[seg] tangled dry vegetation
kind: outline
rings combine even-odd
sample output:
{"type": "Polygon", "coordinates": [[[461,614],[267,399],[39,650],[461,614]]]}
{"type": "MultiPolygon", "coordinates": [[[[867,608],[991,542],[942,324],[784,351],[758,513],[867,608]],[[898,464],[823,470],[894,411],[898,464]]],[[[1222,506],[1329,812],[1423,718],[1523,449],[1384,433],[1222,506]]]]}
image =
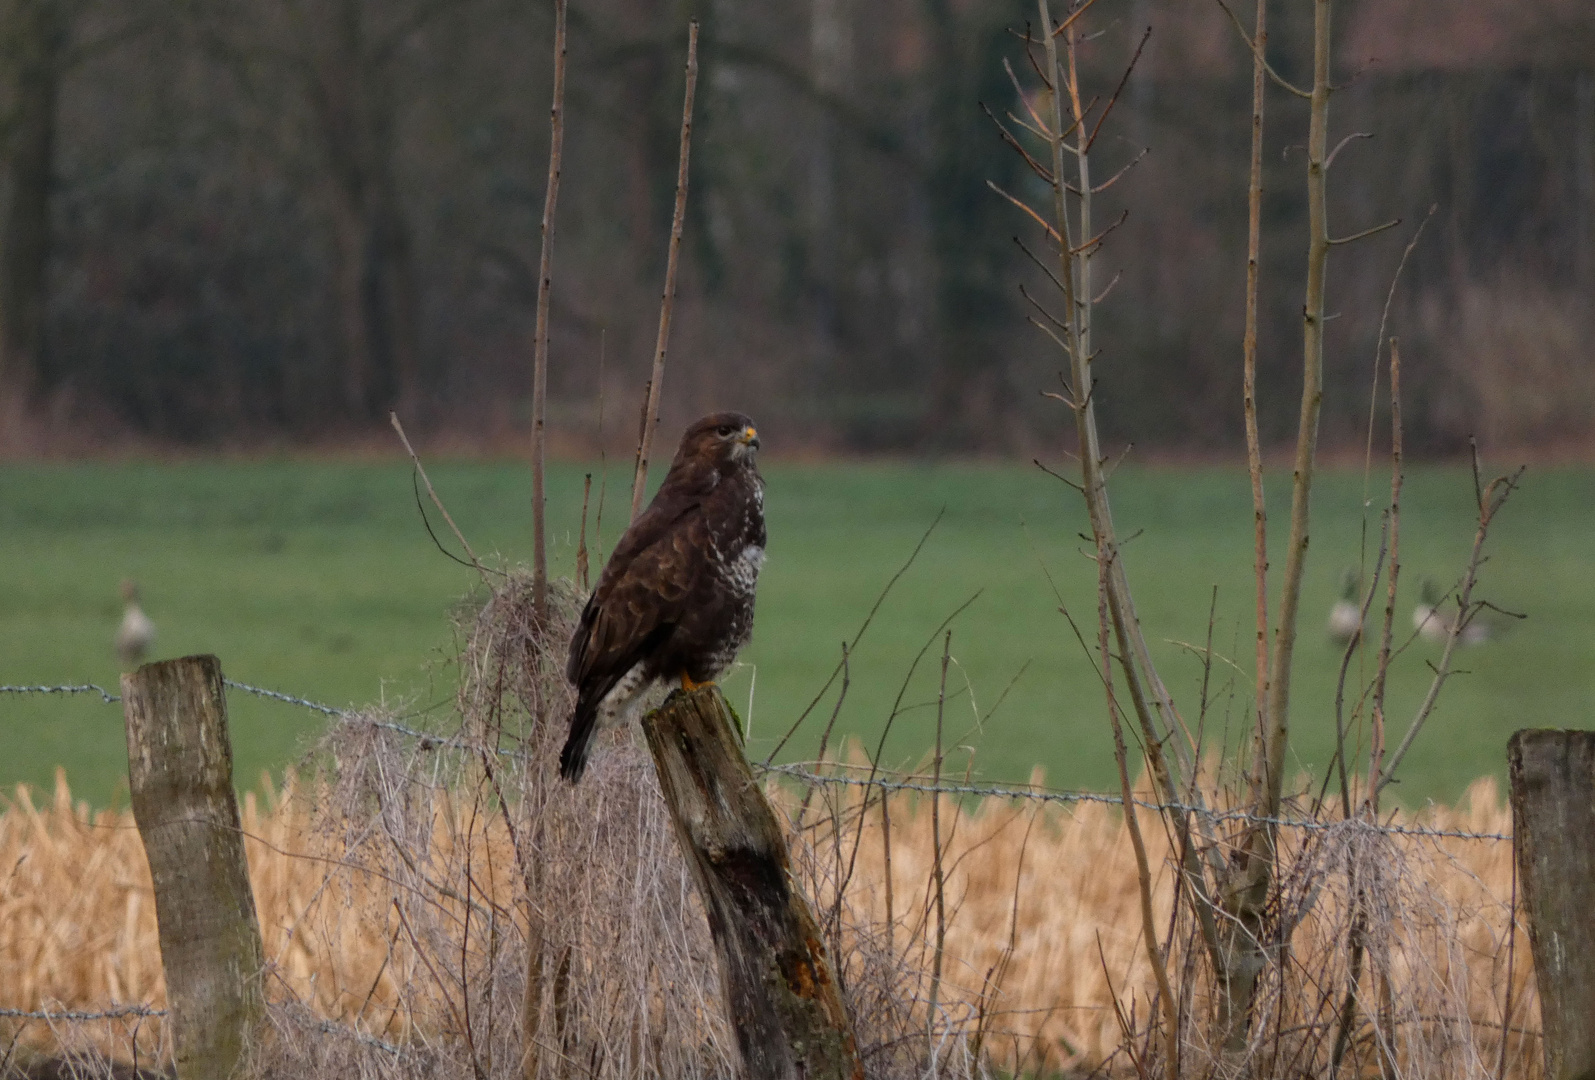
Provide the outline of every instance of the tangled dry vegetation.
{"type": "MultiPolygon", "coordinates": [[[[244,800],[246,846],[267,955],[272,1030],[257,1051],[262,1074],[288,1076],[524,1076],[522,1030],[531,1025],[545,1075],[701,1077],[733,1075],[736,1049],[722,1015],[710,938],[639,738],[611,742],[577,789],[553,778],[555,726],[532,722],[540,707],[562,716],[562,701],[536,695],[560,683],[527,663],[539,655],[524,582],[515,578],[465,623],[460,730],[418,740],[371,713],[337,721],[315,757],[318,778],[244,800]],[[527,940],[541,942],[533,995],[527,995],[527,940]]],[[[813,901],[838,962],[870,1076],[965,1075],[1139,1072],[1153,983],[1139,934],[1136,874],[1121,810],[1104,804],[943,797],[934,821],[930,795],[837,783],[803,791],[772,780],[771,791],[792,826],[795,871],[813,901]]],[[[1327,1075],[1343,973],[1349,896],[1368,897],[1369,992],[1349,1055],[1359,1071],[1377,1070],[1383,1052],[1408,1076],[1537,1076],[1536,1008],[1526,939],[1509,948],[1512,860],[1510,843],[1387,834],[1355,822],[1293,835],[1276,906],[1296,929],[1260,1018],[1269,1075],[1327,1075]]],[[[64,776],[47,806],[21,788],[0,816],[0,1009],[99,1010],[113,1003],[165,1004],[148,870],[130,814],[74,807],[64,776]]],[[[169,1053],[159,1017],[84,1022],[0,1020],[13,1061],[44,1053],[160,1061],[169,1053]]],[[[1425,814],[1425,825],[1502,833],[1511,823],[1492,781],[1479,781],[1462,807],[1425,814]]],[[[1167,862],[1154,885],[1160,920],[1174,909],[1167,862]]],[[[1205,1015],[1200,978],[1185,978],[1182,1009],[1205,1015]]],[[[1188,1075],[1210,1074],[1207,1048],[1188,1039],[1188,1075]]],[[[1155,811],[1140,812],[1143,832],[1161,836],[1155,811]]],[[[863,775],[832,762],[834,776],[863,775]]]]}

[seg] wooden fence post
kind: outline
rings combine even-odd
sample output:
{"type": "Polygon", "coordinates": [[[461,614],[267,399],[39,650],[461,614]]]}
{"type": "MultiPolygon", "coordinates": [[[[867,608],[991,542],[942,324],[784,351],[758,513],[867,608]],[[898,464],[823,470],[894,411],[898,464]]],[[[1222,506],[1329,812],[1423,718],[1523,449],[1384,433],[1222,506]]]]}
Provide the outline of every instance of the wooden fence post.
{"type": "Polygon", "coordinates": [[[218,658],[207,655],[150,663],[121,678],[129,758],[130,800],[152,875],[160,947],[180,1080],[224,1080],[236,1070],[264,1010],[262,985],[263,947],[247,871],[240,817],[233,786],[223,678],[218,658]]]}
{"type": "Polygon", "coordinates": [[[1509,763],[1515,849],[1523,908],[1527,916],[1542,1015],[1543,1042],[1548,1080],[1595,1080],[1595,732],[1528,729],[1516,732],[1509,741],[1509,763]]]}
{"type": "Polygon", "coordinates": [[[787,847],[777,819],[741,751],[731,710],[717,687],[676,694],[642,723],[683,852],[702,896],[719,957],[726,1006],[742,1055],[745,1075],[756,1080],[862,1080],[863,1073],[851,1027],[816,923],[804,897],[793,887],[787,847]]]}

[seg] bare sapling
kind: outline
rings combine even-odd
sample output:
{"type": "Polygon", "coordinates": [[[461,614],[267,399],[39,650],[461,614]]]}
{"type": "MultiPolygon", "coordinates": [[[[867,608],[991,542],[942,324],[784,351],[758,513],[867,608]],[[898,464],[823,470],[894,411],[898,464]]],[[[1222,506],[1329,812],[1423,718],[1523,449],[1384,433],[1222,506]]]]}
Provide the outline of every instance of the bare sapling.
{"type": "MultiPolygon", "coordinates": [[[[1100,444],[1095,413],[1098,349],[1093,340],[1093,261],[1114,225],[1101,229],[1093,223],[1093,200],[1123,173],[1094,185],[1090,153],[1119,94],[1101,100],[1081,93],[1079,49],[1086,36],[1077,23],[1092,4],[1075,4],[1061,21],[1053,22],[1046,0],[1039,0],[1040,40],[1045,58],[1030,57],[1046,92],[1034,98],[1017,92],[1030,117],[994,118],[1006,139],[1051,191],[1050,213],[1042,213],[1007,192],[998,191],[1044,228],[1056,261],[1031,258],[1056,288],[1063,308],[1056,313],[1024,291],[1036,314],[1029,320],[1059,346],[1069,364],[1062,392],[1047,394],[1071,408],[1076,432],[1079,480],[1067,480],[1085,500],[1100,579],[1102,631],[1115,647],[1099,651],[1119,669],[1154,789],[1160,798],[1180,882],[1175,901],[1186,906],[1211,970],[1211,1029],[1200,1039],[1230,1068],[1240,1069],[1262,1045],[1254,1023],[1261,977],[1270,972],[1271,993],[1284,992],[1278,961],[1313,902],[1287,918],[1279,913],[1282,861],[1279,833],[1289,746],[1291,677],[1308,546],[1310,505],[1322,397],[1327,265],[1331,248],[1390,228],[1394,221],[1341,239],[1330,237],[1327,221],[1327,171],[1351,135],[1331,152],[1327,140],[1331,0],[1314,0],[1313,87],[1300,91],[1279,77],[1266,60],[1266,10],[1259,5],[1255,32],[1244,35],[1254,61],[1243,407],[1254,526],[1256,725],[1239,815],[1222,817],[1207,810],[1196,772],[1201,738],[1186,725],[1154,663],[1139,622],[1108,497],[1109,466],[1100,444]],[[1292,508],[1278,612],[1269,612],[1269,565],[1256,389],[1263,90],[1270,77],[1309,103],[1308,188],[1311,230],[1303,328],[1303,384],[1292,480],[1292,508]],[[1028,149],[1019,134],[1026,133],[1044,146],[1042,154],[1028,149]]],[[[1384,582],[1386,626],[1392,625],[1401,477],[1398,351],[1392,350],[1393,486],[1375,581],[1390,554],[1391,574],[1384,582]]],[[[1161,995],[1189,1002],[1190,985],[1169,990],[1167,949],[1148,926],[1148,957],[1161,995]]],[[[1370,815],[1377,810],[1377,791],[1415,732],[1385,762],[1381,749],[1364,788],[1370,815]]],[[[1336,704],[1343,811],[1352,814],[1341,687],[1336,704]]],[[[1452,630],[1478,608],[1463,596],[1452,630]]],[[[1380,652],[1383,671],[1394,654],[1387,629],[1380,652]]],[[[1164,1014],[1168,1035],[1178,1036],[1178,1011],[1164,1014]]],[[[1383,678],[1370,690],[1383,720],[1383,678]]],[[[1376,595],[1371,585],[1362,604],[1364,622],[1376,595]]],[[[1161,1051],[1172,1060],[1181,1044],[1176,1036],[1161,1051]]],[[[1481,521],[1492,512],[1481,483],[1481,521]]],[[[1120,715],[1109,684],[1110,721],[1120,715]]]]}
{"type": "Polygon", "coordinates": [[[1248,189],[1248,234],[1245,318],[1243,340],[1243,413],[1253,505],[1254,526],[1255,628],[1255,693],[1256,727],[1259,737],[1269,729],[1267,711],[1269,693],[1267,555],[1267,524],[1256,395],[1258,290],[1261,238],[1262,168],[1265,104],[1265,59],[1267,39],[1267,0],[1256,0],[1255,31],[1252,40],[1253,62],[1251,136],[1248,189]]]}
{"type": "MultiPolygon", "coordinates": [[[[550,117],[550,150],[541,233],[534,353],[532,421],[533,433],[533,614],[539,638],[544,641],[549,624],[545,482],[546,436],[545,425],[549,324],[552,278],[552,249],[562,158],[564,126],[564,89],[567,49],[567,0],[554,0],[554,57],[550,117]]],[[[543,988],[544,936],[540,918],[533,903],[526,904],[527,933],[527,961],[521,1014],[522,1024],[521,1071],[526,1080],[535,1080],[542,1072],[542,1053],[539,1046],[543,988]]],[[[528,896],[536,896],[536,863],[528,857],[522,866],[528,896]]],[[[539,727],[545,723],[544,695],[537,692],[535,706],[539,727]]]]}
{"type": "Polygon", "coordinates": [[[564,127],[564,87],[566,64],[567,0],[555,0],[554,57],[552,102],[550,108],[550,142],[549,163],[542,220],[534,350],[532,408],[533,447],[533,516],[534,546],[533,569],[534,609],[540,623],[547,623],[546,493],[545,486],[546,433],[545,428],[549,324],[552,278],[552,248],[561,169],[564,127]]]}
{"type": "Polygon", "coordinates": [[[661,298],[660,316],[652,369],[645,395],[632,492],[631,517],[633,521],[641,511],[646,490],[651,447],[658,421],[659,405],[675,296],[679,255],[685,220],[695,92],[698,72],[697,51],[699,28],[697,19],[689,23],[688,48],[676,191],[664,286],[661,298]]]}

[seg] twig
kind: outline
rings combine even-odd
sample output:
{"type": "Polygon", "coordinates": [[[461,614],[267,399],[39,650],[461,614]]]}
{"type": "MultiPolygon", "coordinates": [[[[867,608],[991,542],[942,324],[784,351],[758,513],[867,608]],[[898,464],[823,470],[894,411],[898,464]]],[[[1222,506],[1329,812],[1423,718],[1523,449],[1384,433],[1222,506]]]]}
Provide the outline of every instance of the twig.
{"type": "Polygon", "coordinates": [[[1507,1051],[1507,1033],[1511,1030],[1513,979],[1515,964],[1515,943],[1517,935],[1518,870],[1516,857],[1511,860],[1512,873],[1510,901],[1508,909],[1508,953],[1506,981],[1501,1024],[1503,1030],[1497,1060],[1496,1080],[1504,1080],[1507,1051]]]}
{"type": "Polygon", "coordinates": [[[1313,95],[1299,88],[1281,76],[1266,60],[1264,52],[1264,42],[1254,43],[1237,17],[1224,0],[1216,0],[1229,18],[1257,61],[1276,84],[1295,96],[1309,100],[1313,95]]]}
{"type": "Polygon", "coordinates": [[[443,517],[469,557],[470,563],[479,573],[485,584],[488,572],[478,558],[436,493],[417,454],[410,443],[396,414],[390,411],[390,422],[399,437],[424,485],[430,498],[443,517]]]}
{"type": "Polygon", "coordinates": [[[1033,209],[1021,200],[1004,190],[993,181],[988,180],[987,185],[993,191],[1027,214],[1046,231],[1048,237],[1056,243],[1062,243],[1061,238],[1055,229],[1033,209]]]}
{"type": "Polygon", "coordinates": [[[844,660],[838,664],[824,685],[763,762],[766,769],[795,733],[797,729],[818,704],[837,678],[846,673],[846,659],[856,648],[892,589],[910,568],[945,514],[944,506],[922,536],[904,563],[888,581],[876,599],[844,653],[844,660]]]}
{"type": "Polygon", "coordinates": [[[1471,596],[1479,568],[1482,564],[1482,549],[1494,517],[1516,488],[1524,470],[1521,466],[1514,474],[1497,478],[1485,486],[1480,484],[1476,442],[1473,446],[1473,470],[1476,489],[1479,493],[1479,516],[1473,545],[1458,599],[1459,610],[1446,639],[1441,659],[1428,690],[1399,746],[1379,776],[1371,794],[1375,796],[1394,779],[1395,772],[1434,707],[1440,692],[1451,671],[1451,660],[1456,645],[1469,620],[1469,612],[1473,610],[1471,596]]]}
{"type": "Polygon", "coordinates": [[[1385,747],[1385,692],[1391,657],[1394,616],[1400,567],[1399,545],[1400,527],[1400,497],[1403,479],[1403,461],[1399,342],[1392,338],[1390,352],[1391,466],[1392,476],[1388,520],[1390,563],[1386,605],[1371,697],[1371,742],[1369,756],[1368,807],[1371,815],[1377,816],[1379,791],[1376,782],[1382,770],[1385,747]]]}
{"type": "Polygon", "coordinates": [[[533,585],[534,609],[539,628],[547,624],[547,588],[545,463],[546,443],[545,420],[549,321],[552,275],[551,264],[555,217],[561,168],[564,125],[563,99],[566,64],[567,0],[554,0],[555,12],[553,85],[550,112],[550,153],[542,222],[534,355],[532,415],[533,439],[533,528],[534,532],[533,585]]]}
{"type": "MultiPolygon", "coordinates": [[[[1326,791],[1332,773],[1338,771],[1343,817],[1349,818],[1352,812],[1347,763],[1348,759],[1345,750],[1344,691],[1351,661],[1362,641],[1363,631],[1382,572],[1387,549],[1390,524],[1387,514],[1382,519],[1380,544],[1374,565],[1372,577],[1359,608],[1359,621],[1343,653],[1337,679],[1334,708],[1336,724],[1336,751],[1324,783],[1326,791]]],[[[1318,802],[1322,803],[1323,793],[1321,789],[1318,802]]]]}
{"type": "Polygon", "coordinates": [[[1326,170],[1332,167],[1334,161],[1342,149],[1354,141],[1360,139],[1371,139],[1375,136],[1370,132],[1352,132],[1342,138],[1330,152],[1326,158],[1325,165],[1326,170]]]}
{"type": "MultiPolygon", "coordinates": [[[[939,810],[941,797],[938,793],[931,798],[934,897],[936,920],[936,931],[929,996],[927,1037],[932,1059],[932,1077],[940,1077],[940,1064],[935,1033],[937,1004],[942,972],[946,933],[945,886],[939,810]]],[[[933,766],[933,783],[939,786],[941,777],[943,716],[946,697],[946,678],[949,665],[951,630],[945,632],[939,684],[933,766]]]]}
{"type": "Polygon", "coordinates": [[[1255,694],[1258,733],[1267,732],[1268,670],[1267,524],[1256,400],[1256,377],[1258,346],[1258,283],[1260,268],[1260,226],[1262,194],[1262,159],[1265,103],[1263,54],[1267,43],[1266,0],[1256,0],[1256,34],[1253,44],[1253,104],[1251,122],[1251,150],[1248,189],[1248,259],[1247,263],[1245,325],[1243,341],[1243,407],[1248,464],[1254,511],[1254,571],[1256,591],[1255,624],[1256,677],[1255,694]]]}
{"type": "Polygon", "coordinates": [[[1082,152],[1089,152],[1096,140],[1100,131],[1120,96],[1144,49],[1152,33],[1152,27],[1148,26],[1143,33],[1139,43],[1118,84],[1094,126],[1082,152]]]}
{"type": "Polygon", "coordinates": [[[598,390],[596,432],[600,461],[600,477],[599,494],[595,513],[594,534],[594,548],[599,557],[599,561],[603,562],[602,520],[607,484],[607,455],[603,440],[604,397],[605,389],[606,328],[600,328],[600,348],[598,372],[598,390]]]}
{"type": "Polygon", "coordinates": [[[676,288],[676,281],[688,189],[693,109],[698,71],[697,52],[699,25],[695,18],[689,24],[688,51],[683,111],[680,139],[677,183],[673,219],[668,251],[665,283],[661,299],[660,317],[652,370],[645,403],[642,430],[638,446],[632,496],[631,519],[635,519],[641,511],[646,487],[651,446],[658,420],[659,403],[676,288]]]}
{"type": "Polygon", "coordinates": [[[1055,37],[1069,29],[1097,0],[1086,0],[1083,4],[1073,12],[1055,28],[1051,29],[1051,36],[1055,37]]]}
{"type": "Polygon", "coordinates": [[[584,487],[580,526],[576,556],[576,570],[579,587],[585,592],[589,586],[589,554],[586,540],[589,503],[592,485],[592,474],[587,472],[584,477],[584,487]]]}
{"type": "Polygon", "coordinates": [[[1351,243],[1369,237],[1398,226],[1402,223],[1402,219],[1398,218],[1341,238],[1332,238],[1327,241],[1331,246],[1339,246],[1351,243]]]}
{"type": "Polygon", "coordinates": [[[1143,939],[1149,963],[1154,972],[1165,1021],[1165,1074],[1168,1080],[1177,1080],[1179,1073],[1179,1041],[1178,1004],[1171,987],[1164,957],[1160,948],[1152,903],[1151,880],[1148,859],[1135,808],[1127,761],[1127,751],[1111,676],[1111,656],[1109,638],[1111,620],[1108,608],[1108,566],[1098,564],[1098,648],[1101,659],[1101,671],[1122,795],[1125,802],[1125,823],[1136,862],[1143,939]]]}

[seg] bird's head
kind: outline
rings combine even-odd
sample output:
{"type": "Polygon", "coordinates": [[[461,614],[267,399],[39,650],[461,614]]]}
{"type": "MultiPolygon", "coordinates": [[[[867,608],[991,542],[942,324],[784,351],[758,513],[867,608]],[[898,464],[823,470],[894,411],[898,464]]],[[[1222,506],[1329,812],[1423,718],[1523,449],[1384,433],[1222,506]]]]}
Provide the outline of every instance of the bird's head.
{"type": "Polygon", "coordinates": [[[683,435],[676,461],[692,460],[712,463],[719,468],[741,463],[751,463],[760,444],[755,426],[749,416],[736,412],[723,412],[709,415],[693,423],[683,435]]]}
{"type": "Polygon", "coordinates": [[[119,591],[124,601],[128,603],[137,603],[139,597],[138,588],[135,582],[131,579],[123,579],[120,584],[119,591]]]}

